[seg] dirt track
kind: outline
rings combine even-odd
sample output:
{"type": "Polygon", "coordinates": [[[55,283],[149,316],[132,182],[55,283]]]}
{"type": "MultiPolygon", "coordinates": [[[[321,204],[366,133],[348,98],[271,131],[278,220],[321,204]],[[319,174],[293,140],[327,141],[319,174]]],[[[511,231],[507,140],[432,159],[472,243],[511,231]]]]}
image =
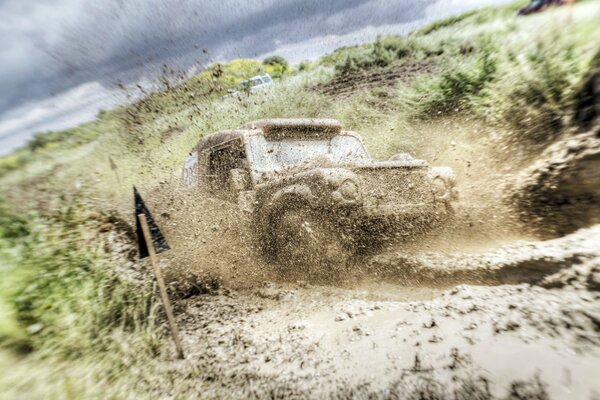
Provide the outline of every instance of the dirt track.
{"type": "MultiPolygon", "coordinates": [[[[226,391],[215,387],[213,396],[256,397],[365,397],[370,396],[400,398],[419,392],[448,396],[454,392],[470,391],[486,398],[502,397],[511,393],[517,398],[534,398],[533,393],[545,393],[552,398],[589,398],[600,392],[600,385],[592,378],[600,360],[600,252],[596,245],[600,240],[600,226],[554,241],[521,243],[475,255],[463,253],[450,258],[437,254],[414,255],[404,276],[421,277],[420,268],[426,271],[432,265],[452,280],[437,281],[430,276],[419,285],[409,282],[386,283],[375,274],[351,285],[342,287],[314,286],[305,282],[289,283],[264,282],[252,288],[235,290],[217,289],[210,293],[177,301],[177,312],[189,357],[177,367],[198,371],[200,379],[227,384],[226,391]],[[498,279],[483,286],[454,285],[464,277],[467,269],[485,277],[488,271],[497,271],[498,279]],[[540,286],[519,282],[531,280],[533,271],[540,286]],[[528,381],[527,385],[517,385],[517,381],[528,381]]],[[[387,269],[404,266],[408,258],[387,256],[377,257],[371,262],[387,269]]]]}
{"type": "Polygon", "coordinates": [[[157,217],[175,250],[162,256],[166,273],[180,297],[176,302],[176,312],[188,356],[184,362],[173,359],[160,368],[199,379],[211,388],[208,397],[301,398],[366,398],[371,395],[380,398],[489,398],[592,398],[600,392],[600,385],[593,379],[600,360],[600,226],[584,229],[564,237],[547,241],[503,239],[465,248],[471,234],[474,243],[478,232],[455,234],[465,228],[459,218],[454,227],[414,242],[395,245],[382,253],[355,261],[342,281],[326,285],[282,275],[274,265],[267,264],[258,257],[241,214],[215,200],[201,200],[193,193],[181,195],[168,187],[166,198],[155,197],[153,201],[171,206],[157,217]]]}
{"type": "Polygon", "coordinates": [[[399,82],[409,82],[416,78],[418,75],[435,73],[441,68],[433,61],[422,61],[420,62],[413,62],[391,67],[390,68],[368,74],[366,73],[352,74],[340,76],[328,82],[317,85],[313,88],[321,93],[331,97],[348,97],[359,91],[371,89],[378,87],[395,85],[399,82]]]}

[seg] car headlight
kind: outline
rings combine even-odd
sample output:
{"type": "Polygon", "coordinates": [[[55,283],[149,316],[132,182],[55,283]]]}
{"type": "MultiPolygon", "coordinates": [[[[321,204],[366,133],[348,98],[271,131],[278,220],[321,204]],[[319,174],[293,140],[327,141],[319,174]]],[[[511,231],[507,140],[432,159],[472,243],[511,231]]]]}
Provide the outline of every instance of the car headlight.
{"type": "Polygon", "coordinates": [[[434,178],[432,183],[433,191],[434,195],[437,200],[444,200],[447,196],[448,188],[446,183],[445,180],[440,177],[435,177],[437,178],[434,178]]]}
{"type": "Polygon", "coordinates": [[[340,186],[338,190],[341,195],[342,195],[344,199],[349,200],[354,200],[358,198],[358,188],[356,184],[356,183],[351,180],[347,179],[340,186]]]}

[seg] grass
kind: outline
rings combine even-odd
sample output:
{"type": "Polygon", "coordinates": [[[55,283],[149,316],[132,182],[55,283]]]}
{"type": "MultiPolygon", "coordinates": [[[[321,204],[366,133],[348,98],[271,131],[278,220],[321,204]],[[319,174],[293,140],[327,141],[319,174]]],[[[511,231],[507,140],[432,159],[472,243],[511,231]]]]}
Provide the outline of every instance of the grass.
{"type": "MultiPolygon", "coordinates": [[[[9,203],[0,203],[0,367],[9,373],[0,373],[0,391],[16,397],[128,398],[129,391],[150,398],[165,394],[151,382],[159,373],[158,361],[163,347],[160,308],[154,302],[154,288],[144,280],[127,277],[133,265],[121,248],[128,240],[120,236],[112,212],[130,215],[132,184],[151,194],[159,181],[177,179],[182,161],[200,137],[214,131],[233,128],[254,119],[281,117],[329,117],[338,119],[348,128],[361,133],[372,156],[383,159],[407,149],[438,162],[454,162],[455,155],[442,153],[460,134],[468,138],[468,146],[478,151],[492,134],[511,139],[515,147],[550,142],[561,129],[572,108],[576,87],[597,48],[589,44],[600,33],[588,1],[575,7],[576,24],[564,25],[565,10],[558,9],[529,18],[514,19],[515,6],[487,8],[437,22],[406,37],[382,36],[376,42],[340,49],[320,59],[297,67],[269,91],[239,98],[220,99],[227,89],[238,80],[267,69],[260,61],[244,60],[214,66],[196,76],[128,106],[101,113],[97,120],[68,130],[37,135],[26,147],[0,159],[0,190],[9,203]],[[332,100],[310,89],[315,83],[331,79],[335,74],[364,72],[432,59],[443,69],[440,74],[422,76],[397,88],[379,88],[358,93],[347,99],[332,100]],[[109,157],[118,169],[111,168],[109,157]]],[[[165,380],[173,392],[176,380],[167,372],[165,380]]]]}
{"type": "Polygon", "coordinates": [[[549,32],[550,40],[538,38],[531,46],[519,54],[511,53],[507,54],[502,67],[505,73],[501,74],[497,82],[493,82],[487,89],[486,95],[479,104],[479,108],[487,114],[491,123],[504,124],[517,133],[520,141],[545,142],[551,139],[563,129],[565,118],[571,113],[575,95],[576,84],[581,78],[581,72],[574,44],[567,36],[549,32]]]}
{"type": "Polygon", "coordinates": [[[431,33],[447,27],[455,25],[463,21],[472,16],[480,14],[482,10],[473,10],[461,14],[448,17],[447,18],[435,21],[417,31],[417,34],[423,35],[427,35],[431,33]]]}
{"type": "Polygon", "coordinates": [[[429,118],[436,115],[463,112],[467,111],[472,103],[472,99],[480,95],[487,85],[495,79],[498,67],[496,58],[497,50],[489,39],[484,39],[476,59],[469,60],[470,57],[460,63],[453,65],[438,77],[433,79],[419,80],[406,95],[406,106],[411,109],[411,115],[420,118],[429,118]]]}
{"type": "MultiPolygon", "coordinates": [[[[25,216],[12,214],[4,204],[0,204],[0,251],[3,260],[0,266],[0,335],[1,357],[10,359],[19,358],[41,361],[47,357],[76,364],[97,364],[100,360],[105,368],[98,371],[98,378],[107,379],[128,370],[121,360],[126,359],[123,349],[126,344],[142,359],[160,354],[162,335],[160,323],[162,316],[155,304],[152,284],[143,280],[127,279],[117,272],[118,264],[127,262],[112,245],[119,240],[113,237],[112,242],[101,232],[111,229],[111,217],[89,209],[81,204],[72,204],[43,217],[34,213],[25,216]]],[[[9,393],[17,383],[0,381],[0,391],[9,393]]]]}

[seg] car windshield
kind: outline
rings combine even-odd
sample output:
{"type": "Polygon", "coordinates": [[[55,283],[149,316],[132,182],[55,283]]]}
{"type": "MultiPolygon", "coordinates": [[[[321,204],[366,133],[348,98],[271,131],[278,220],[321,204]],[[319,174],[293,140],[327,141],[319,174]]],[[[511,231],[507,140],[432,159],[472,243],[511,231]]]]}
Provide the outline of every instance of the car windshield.
{"type": "Polygon", "coordinates": [[[339,135],[329,139],[314,140],[302,139],[289,139],[274,141],[269,141],[263,136],[250,136],[249,141],[253,162],[253,169],[257,172],[277,171],[289,167],[314,161],[324,160],[335,163],[356,162],[365,163],[371,160],[360,140],[353,136],[347,135],[339,135]]]}
{"type": "Polygon", "coordinates": [[[259,77],[255,77],[248,80],[243,81],[238,84],[238,87],[242,90],[247,89],[263,84],[263,80],[259,77]]]}

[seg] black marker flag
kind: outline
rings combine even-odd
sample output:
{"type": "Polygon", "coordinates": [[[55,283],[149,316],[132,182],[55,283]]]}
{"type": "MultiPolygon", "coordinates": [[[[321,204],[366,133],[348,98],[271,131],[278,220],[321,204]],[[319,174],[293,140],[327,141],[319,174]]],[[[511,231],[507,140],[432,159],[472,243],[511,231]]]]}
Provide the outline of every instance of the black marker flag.
{"type": "Polygon", "coordinates": [[[170,247],[153,218],[136,187],[134,185],[134,200],[136,224],[136,231],[140,258],[144,258],[149,256],[148,249],[144,237],[140,221],[138,215],[141,214],[145,214],[150,231],[154,247],[157,254],[170,249],[170,247]]]}

